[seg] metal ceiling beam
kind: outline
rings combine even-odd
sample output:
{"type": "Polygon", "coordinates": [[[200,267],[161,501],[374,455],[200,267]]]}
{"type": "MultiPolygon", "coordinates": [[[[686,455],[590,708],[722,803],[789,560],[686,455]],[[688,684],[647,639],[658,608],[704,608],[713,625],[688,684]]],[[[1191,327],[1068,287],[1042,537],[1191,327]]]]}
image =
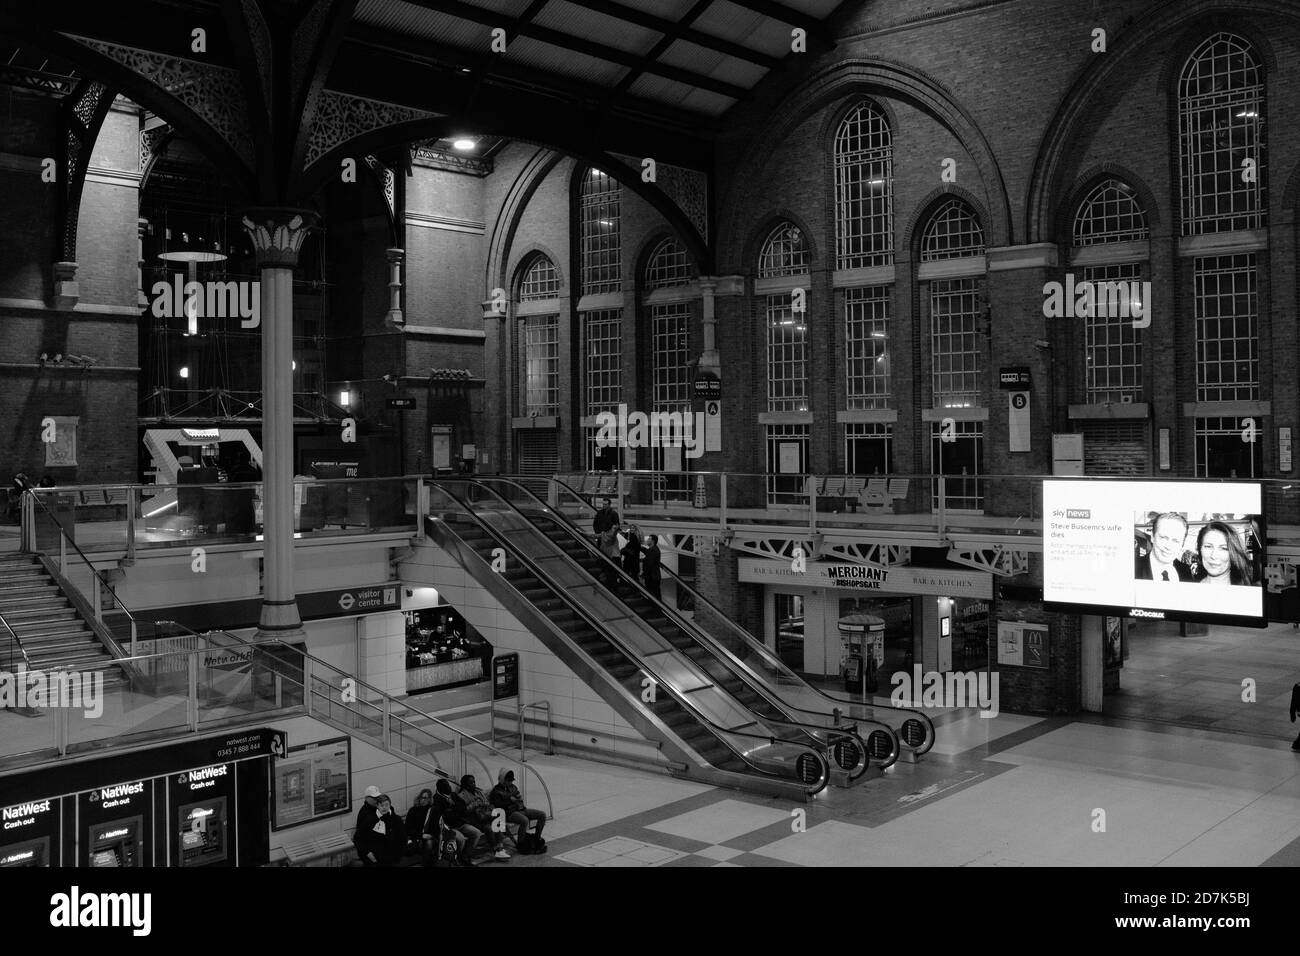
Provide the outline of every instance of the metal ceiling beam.
{"type": "MultiPolygon", "coordinates": [[[[477,56],[465,50],[354,23],[330,74],[328,88],[441,113],[454,114],[464,102],[469,75],[458,71],[472,70],[477,56]]],[[[607,98],[608,89],[505,61],[497,66],[484,88],[498,88],[507,95],[535,102],[550,100],[549,109],[575,101],[597,107],[607,98]]],[[[674,140],[691,139],[719,131],[717,119],[625,94],[609,104],[627,121],[656,126],[662,132],[672,130],[674,140]]],[[[491,132],[483,128],[472,132],[491,132]]]]}
{"type": "Polygon", "coordinates": [[[681,17],[678,26],[666,32],[614,88],[615,93],[626,93],[639,77],[655,63],[658,59],[678,38],[680,30],[689,26],[712,5],[713,0],[699,0],[681,17]]]}
{"type": "Polygon", "coordinates": [[[592,10],[666,35],[670,34],[678,38],[734,58],[742,59],[767,69],[779,69],[783,63],[781,58],[772,56],[745,46],[674,22],[610,0],[565,0],[571,4],[592,10]]]}
{"type": "MultiPolygon", "coordinates": [[[[523,24],[520,34],[535,40],[631,68],[637,67],[641,58],[636,54],[534,24],[523,24]]],[[[645,71],[688,85],[706,89],[737,100],[747,99],[750,93],[747,89],[690,71],[660,63],[653,63],[645,67],[645,71]]],[[[504,17],[489,10],[466,3],[461,0],[407,0],[414,5],[492,27],[503,26],[504,17]]]]}
{"type": "Polygon", "coordinates": [[[773,0],[728,0],[735,5],[770,18],[805,30],[810,41],[816,38],[819,43],[833,45],[823,21],[812,15],[793,9],[773,0]]]}

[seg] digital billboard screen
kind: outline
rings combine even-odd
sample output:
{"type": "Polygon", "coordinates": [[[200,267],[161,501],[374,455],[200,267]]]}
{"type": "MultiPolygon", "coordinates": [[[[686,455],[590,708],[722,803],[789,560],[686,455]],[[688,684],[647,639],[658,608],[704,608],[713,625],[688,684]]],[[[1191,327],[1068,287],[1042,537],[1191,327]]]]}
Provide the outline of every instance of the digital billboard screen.
{"type": "Polygon", "coordinates": [[[1264,626],[1264,571],[1266,560],[1261,484],[1246,482],[1170,482],[1045,479],[1043,499],[1044,602],[1050,610],[1079,610],[1132,617],[1264,626]]]}

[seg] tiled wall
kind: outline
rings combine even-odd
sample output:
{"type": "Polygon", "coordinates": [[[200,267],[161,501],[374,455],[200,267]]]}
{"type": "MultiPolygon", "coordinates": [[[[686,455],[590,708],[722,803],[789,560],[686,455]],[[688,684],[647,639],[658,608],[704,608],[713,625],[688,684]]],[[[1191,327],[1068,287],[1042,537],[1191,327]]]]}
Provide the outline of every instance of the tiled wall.
{"type": "Polygon", "coordinates": [[[524,702],[549,701],[553,721],[575,729],[554,729],[555,742],[603,750],[619,755],[644,759],[657,753],[655,746],[641,741],[641,735],[592,689],[479,584],[445,551],[433,544],[423,544],[401,567],[402,582],[409,585],[431,585],[491,643],[496,654],[516,652],[520,655],[521,695],[524,702]]]}

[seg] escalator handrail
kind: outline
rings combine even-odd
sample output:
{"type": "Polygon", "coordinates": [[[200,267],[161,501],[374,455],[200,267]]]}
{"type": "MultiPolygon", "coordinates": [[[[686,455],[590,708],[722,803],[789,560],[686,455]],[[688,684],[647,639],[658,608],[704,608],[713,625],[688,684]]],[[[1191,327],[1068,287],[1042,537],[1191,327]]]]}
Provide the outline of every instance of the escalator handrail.
{"type": "MultiPolygon", "coordinates": [[[[709,608],[717,619],[721,621],[746,643],[794,680],[837,707],[881,707],[901,713],[914,715],[921,720],[927,731],[925,745],[913,749],[919,754],[924,754],[932,748],[936,740],[936,731],[932,719],[922,711],[895,705],[891,703],[887,706],[839,697],[809,683],[801,678],[790,669],[760,641],[730,618],[711,601],[684,581],[680,576],[667,567],[663,567],[674,579],[676,586],[684,589],[695,600],[709,608]]],[[[584,508],[592,512],[596,510],[583,495],[562,479],[553,477],[549,480],[565,491],[584,508]]],[[[581,536],[582,532],[557,508],[549,509],[562,518],[581,536]]]]}
{"type": "MultiPolygon", "coordinates": [[[[815,787],[806,791],[809,796],[817,794],[829,784],[830,764],[826,756],[811,746],[770,735],[766,736],[722,727],[703,714],[681,693],[659,675],[658,669],[647,666],[641,655],[627,647],[619,635],[570,597],[568,589],[557,584],[531,558],[512,545],[506,535],[481,518],[461,498],[438,482],[431,482],[434,487],[461,510],[462,514],[500,546],[507,548],[523,566],[573,612],[588,623],[599,635],[655,681],[656,686],[665,689],[673,700],[696,720],[711,730],[716,738],[739,759],[761,775],[783,780],[787,777],[758,765],[733,745],[726,737],[731,736],[766,742],[774,747],[778,742],[812,753],[823,768],[815,787]]],[[[627,692],[606,668],[592,661],[598,671],[607,675],[622,691],[627,692]]],[[[457,534],[457,538],[473,553],[478,553],[457,534]]],[[[501,575],[502,582],[513,589],[514,585],[501,575]]],[[[425,515],[426,521],[439,520],[433,515],[425,515]]],[[[430,501],[430,510],[436,507],[430,501]]]]}
{"type": "MultiPolygon", "coordinates": [[[[837,738],[846,736],[856,740],[861,749],[862,765],[849,775],[850,782],[856,780],[868,769],[869,751],[857,728],[858,723],[872,724],[890,737],[891,751],[881,762],[882,769],[892,766],[900,756],[900,746],[896,731],[886,723],[869,718],[845,718],[845,725],[839,725],[840,717],[803,707],[785,700],[766,680],[698,625],[683,616],[662,600],[656,601],[640,582],[615,564],[620,579],[629,583],[656,608],[664,612],[670,623],[726,666],[747,686],[771,705],[784,713],[782,718],[762,717],[767,723],[782,724],[799,729],[816,739],[819,746],[831,747],[837,738]],[[791,712],[815,715],[832,723],[828,726],[791,719],[791,712]]],[[[541,500],[530,490],[509,478],[478,477],[470,479],[446,479],[482,486],[524,519],[532,523],[512,502],[490,487],[494,481],[510,485],[526,494],[583,548],[603,562],[608,561],[594,546],[589,539],[564,516],[541,500]]],[[[618,594],[610,593],[648,626],[654,627],[618,594]]]]}
{"type": "MultiPolygon", "coordinates": [[[[668,612],[667,619],[683,633],[716,657],[724,657],[723,664],[731,663],[734,675],[772,706],[814,714],[824,718],[835,719],[828,715],[790,705],[779,699],[773,699],[764,681],[747,666],[711,640],[705,646],[685,619],[661,602],[656,603],[640,583],[618,567],[617,571],[621,578],[632,583],[651,602],[668,612]],[[738,668],[744,673],[734,673],[738,668]]],[[[865,742],[858,733],[854,721],[843,727],[833,724],[829,727],[791,719],[788,713],[778,718],[761,717],[762,722],[787,726],[800,730],[814,740],[818,746],[829,750],[839,738],[856,739],[862,760],[860,767],[855,765],[849,779],[855,780],[868,769],[869,753],[865,742]]],[[[488,485],[495,479],[449,478],[444,482],[461,483],[487,491],[498,502],[545,537],[545,533],[507,499],[488,485]]],[[[882,767],[891,766],[899,757],[898,739],[892,728],[879,721],[865,720],[885,729],[891,737],[892,750],[882,767]]],[[[616,593],[609,593],[647,627],[655,627],[616,593]]],[[[571,535],[593,554],[600,555],[581,534],[570,530],[571,535]]],[[[523,490],[536,500],[536,496],[524,488],[523,490]]],[[[543,505],[547,512],[553,510],[543,505]]]]}

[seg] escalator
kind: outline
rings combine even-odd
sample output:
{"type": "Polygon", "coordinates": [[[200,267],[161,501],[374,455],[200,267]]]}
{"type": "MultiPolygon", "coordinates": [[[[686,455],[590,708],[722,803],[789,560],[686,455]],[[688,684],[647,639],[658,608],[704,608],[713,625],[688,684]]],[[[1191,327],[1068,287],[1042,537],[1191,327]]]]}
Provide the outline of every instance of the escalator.
{"type": "MultiPolygon", "coordinates": [[[[785,664],[776,653],[736,623],[670,569],[663,566],[662,573],[691,598],[698,614],[688,623],[696,636],[740,661],[750,675],[757,675],[766,685],[765,693],[779,700],[785,712],[800,714],[803,720],[819,721],[829,712],[837,724],[844,720],[863,725],[864,733],[871,727],[883,728],[888,734],[876,738],[874,730],[867,733],[868,753],[872,759],[883,759],[885,767],[895,762],[898,745],[918,757],[928,752],[935,743],[935,727],[930,717],[920,710],[875,704],[831,694],[808,683],[785,664]],[[885,746],[888,739],[893,745],[892,757],[886,755],[885,746]]],[[[482,478],[477,481],[507,495],[520,511],[536,523],[543,532],[561,542],[566,551],[585,564],[604,560],[589,542],[587,534],[572,522],[575,515],[589,526],[596,509],[562,480],[551,479],[560,496],[553,507],[510,478],[482,478]],[[592,557],[578,557],[584,548],[592,557]]],[[[657,615],[680,617],[663,603],[657,603],[639,587],[645,603],[655,603],[657,615]]]]}
{"type": "MultiPolygon", "coordinates": [[[[786,724],[808,730],[809,742],[828,749],[837,768],[847,773],[846,783],[851,783],[864,773],[868,759],[879,761],[879,769],[890,767],[898,758],[901,749],[894,728],[867,715],[851,717],[813,695],[800,693],[806,685],[791,673],[773,669],[763,655],[754,652],[749,645],[736,642],[739,654],[650,594],[636,580],[620,571],[614,595],[634,614],[695,663],[730,694],[766,722],[786,724]],[[860,762],[848,742],[837,747],[841,732],[860,730],[865,734],[866,756],[860,762]]],[[[510,479],[482,478],[473,483],[503,497],[593,578],[610,574],[610,565],[583,533],[517,482],[510,479]]]]}
{"type": "MultiPolygon", "coordinates": [[[[832,776],[824,747],[816,743],[817,728],[792,726],[762,719],[734,697],[705,670],[620,604],[545,535],[503,500],[484,490],[472,504],[456,492],[470,489],[467,482],[446,481],[430,486],[430,506],[425,522],[427,535],[459,561],[460,565],[647,740],[658,741],[679,774],[719,785],[805,798],[824,789],[832,776]]],[[[850,728],[836,735],[840,749],[865,751],[865,745],[850,728]]]]}

